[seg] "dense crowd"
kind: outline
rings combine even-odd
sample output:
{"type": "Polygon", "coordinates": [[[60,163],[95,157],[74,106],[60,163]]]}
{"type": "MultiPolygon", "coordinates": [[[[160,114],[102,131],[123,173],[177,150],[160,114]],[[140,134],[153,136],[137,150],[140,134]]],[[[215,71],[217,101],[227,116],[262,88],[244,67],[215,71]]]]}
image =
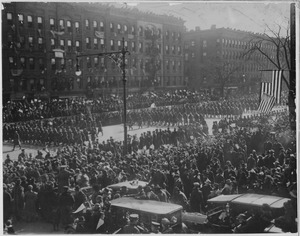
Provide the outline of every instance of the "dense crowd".
{"type": "MultiPolygon", "coordinates": [[[[113,112],[120,112],[123,108],[123,101],[122,96],[110,95],[112,96],[92,99],[84,98],[53,98],[48,100],[34,99],[29,100],[25,98],[21,100],[13,101],[7,101],[3,106],[3,122],[6,123],[35,120],[68,116],[76,116],[82,114],[113,112]]],[[[206,104],[211,101],[212,109],[210,105],[206,108],[210,113],[222,113],[226,109],[226,111],[230,112],[230,110],[236,108],[232,105],[232,101],[224,101],[212,102],[215,100],[213,96],[204,92],[193,92],[189,90],[176,90],[172,92],[161,91],[138,93],[128,95],[126,101],[128,110],[137,109],[148,108],[155,103],[155,107],[169,106],[195,103],[206,104]],[[223,108],[224,102],[226,107],[226,108],[223,108]]],[[[258,98],[248,97],[243,96],[243,99],[239,98],[234,100],[242,102],[238,105],[240,109],[256,109],[257,107],[258,98]]]]}
{"type": "MultiPolygon", "coordinates": [[[[296,153],[295,134],[288,133],[286,125],[287,116],[283,113],[242,118],[238,116],[222,120],[214,124],[214,135],[208,136],[203,128],[205,124],[200,122],[184,123],[171,130],[157,130],[152,133],[144,133],[139,139],[135,136],[129,139],[128,155],[122,155],[122,143],[110,139],[105,142],[88,145],[79,142],[62,144],[57,152],[39,152],[37,156],[32,156],[23,149],[17,161],[13,161],[7,156],[3,166],[4,198],[4,222],[13,217],[16,221],[23,220],[31,222],[39,217],[47,222],[51,222],[56,226],[64,226],[73,221],[72,212],[88,199],[92,202],[83,224],[89,233],[107,233],[108,228],[116,222],[111,222],[109,200],[127,195],[126,189],[114,192],[107,188],[110,184],[138,179],[149,183],[145,188],[141,188],[138,197],[144,199],[176,203],[183,206],[185,211],[206,213],[207,209],[207,199],[222,194],[229,194],[250,192],[287,197],[291,198],[292,207],[281,219],[276,219],[281,228],[288,232],[295,230],[296,206],[296,153]],[[93,190],[90,196],[86,196],[80,189],[91,185],[93,190]],[[104,222],[100,228],[96,227],[100,217],[104,222]],[[271,133],[276,127],[276,134],[271,133]],[[74,188],[74,195],[69,191],[74,188]]],[[[192,105],[187,108],[194,110],[192,105]]]]}

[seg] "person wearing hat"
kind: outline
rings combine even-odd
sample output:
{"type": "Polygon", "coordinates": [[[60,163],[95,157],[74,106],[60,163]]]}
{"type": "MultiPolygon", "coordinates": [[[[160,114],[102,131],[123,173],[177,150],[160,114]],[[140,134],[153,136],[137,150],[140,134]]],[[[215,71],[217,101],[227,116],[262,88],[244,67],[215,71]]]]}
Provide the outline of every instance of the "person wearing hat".
{"type": "Polygon", "coordinates": [[[20,149],[22,148],[21,145],[20,136],[18,132],[16,130],[14,133],[13,139],[14,147],[13,145],[13,150],[11,151],[14,151],[16,146],[18,145],[20,149]]]}
{"type": "Polygon", "coordinates": [[[170,220],[167,218],[163,218],[161,221],[161,232],[164,234],[171,234],[173,233],[173,229],[172,229],[170,220]]]}
{"type": "Polygon", "coordinates": [[[37,220],[37,210],[36,208],[38,195],[36,191],[35,193],[33,190],[33,186],[32,185],[28,185],[28,190],[29,191],[25,192],[25,202],[24,213],[24,217],[26,221],[27,222],[31,222],[37,220]]]}
{"type": "Polygon", "coordinates": [[[227,179],[225,182],[225,186],[223,188],[221,193],[225,195],[230,195],[232,192],[233,187],[233,183],[232,183],[231,179],[227,179]]]}
{"type": "Polygon", "coordinates": [[[191,212],[203,212],[205,210],[205,206],[203,196],[202,190],[201,192],[200,188],[200,184],[197,182],[195,182],[194,185],[190,198],[190,203],[189,201],[190,207],[191,212]]]}
{"type": "Polygon", "coordinates": [[[160,227],[160,223],[156,222],[157,221],[152,221],[151,224],[151,233],[154,234],[161,234],[160,230],[159,232],[160,227]]]}
{"type": "Polygon", "coordinates": [[[64,227],[72,222],[71,214],[75,201],[73,195],[70,193],[68,185],[63,187],[63,192],[60,194],[59,199],[59,207],[61,218],[61,223],[64,227]]]}
{"type": "Polygon", "coordinates": [[[13,207],[12,201],[13,201],[11,194],[9,193],[7,185],[4,182],[3,185],[3,218],[4,222],[5,222],[10,218],[12,213],[13,207]]]}
{"type": "Polygon", "coordinates": [[[21,185],[21,179],[18,178],[15,182],[15,184],[12,191],[13,205],[14,212],[14,216],[16,219],[18,221],[22,219],[22,216],[21,216],[24,206],[24,189],[21,185]]]}
{"type": "Polygon", "coordinates": [[[9,165],[13,163],[14,162],[10,159],[10,155],[8,153],[4,162],[5,165],[9,165]]]}
{"type": "Polygon", "coordinates": [[[60,193],[63,191],[63,187],[66,186],[70,186],[70,180],[72,176],[73,178],[73,172],[69,171],[68,169],[67,171],[67,165],[61,165],[60,168],[59,172],[57,176],[58,182],[58,189],[60,193]]]}
{"type": "Polygon", "coordinates": [[[138,227],[137,227],[139,219],[139,215],[137,214],[131,214],[129,217],[129,223],[123,227],[122,232],[124,234],[139,234],[141,233],[138,227]]]}

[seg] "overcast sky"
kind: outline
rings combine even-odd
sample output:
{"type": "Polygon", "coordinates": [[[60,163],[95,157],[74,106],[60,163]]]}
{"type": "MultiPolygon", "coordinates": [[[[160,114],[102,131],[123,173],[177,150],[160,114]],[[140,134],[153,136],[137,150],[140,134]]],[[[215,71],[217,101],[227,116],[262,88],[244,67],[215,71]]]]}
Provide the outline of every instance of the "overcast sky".
{"type": "Polygon", "coordinates": [[[170,1],[166,2],[160,1],[127,1],[126,4],[122,1],[116,1],[113,5],[121,7],[136,7],[143,11],[151,11],[160,14],[175,15],[173,16],[180,17],[186,21],[185,26],[189,29],[195,29],[196,25],[203,29],[209,29],[213,24],[217,26],[217,28],[226,27],[255,32],[259,33],[263,33],[267,30],[266,25],[273,29],[279,30],[277,25],[282,26],[284,32],[289,27],[290,7],[290,2],[286,1],[279,1],[275,3],[270,3],[271,1],[250,2],[240,1],[230,2],[222,1],[218,2],[206,1],[192,1],[194,2],[170,1]]]}

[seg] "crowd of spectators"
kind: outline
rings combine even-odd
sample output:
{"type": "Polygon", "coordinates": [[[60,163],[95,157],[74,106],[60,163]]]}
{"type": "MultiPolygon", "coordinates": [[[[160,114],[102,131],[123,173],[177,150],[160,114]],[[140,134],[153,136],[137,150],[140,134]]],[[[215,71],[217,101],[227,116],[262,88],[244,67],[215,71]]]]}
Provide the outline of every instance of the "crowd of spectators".
{"type": "MultiPolygon", "coordinates": [[[[185,211],[206,213],[207,209],[207,199],[220,194],[230,194],[251,192],[293,198],[292,203],[296,205],[296,153],[295,134],[287,133],[285,112],[278,114],[255,116],[246,118],[234,117],[215,123],[214,130],[214,135],[208,136],[204,132],[199,134],[199,123],[188,123],[181,127],[173,130],[157,130],[153,133],[142,134],[143,138],[131,137],[128,155],[122,155],[122,143],[112,140],[97,145],[73,144],[62,144],[57,152],[40,153],[35,157],[23,150],[17,161],[11,161],[8,154],[3,166],[4,200],[4,222],[11,217],[15,220],[24,220],[31,222],[39,217],[46,221],[64,226],[72,221],[71,212],[76,210],[86,200],[79,188],[91,186],[94,191],[90,197],[93,206],[89,216],[91,220],[85,220],[86,224],[95,224],[103,215],[105,224],[96,230],[96,226],[89,226],[90,233],[107,233],[107,227],[113,223],[110,221],[109,200],[126,195],[122,189],[118,192],[112,192],[106,187],[114,183],[137,179],[141,181],[149,182],[142,196],[147,199],[166,201],[182,205],[185,211]],[[74,197],[69,193],[69,188],[75,188],[74,197]],[[271,133],[277,127],[276,134],[271,133]]],[[[280,219],[281,227],[288,231],[293,229],[286,227],[287,219],[280,219]]],[[[294,226],[296,214],[288,222],[294,226]]]]}

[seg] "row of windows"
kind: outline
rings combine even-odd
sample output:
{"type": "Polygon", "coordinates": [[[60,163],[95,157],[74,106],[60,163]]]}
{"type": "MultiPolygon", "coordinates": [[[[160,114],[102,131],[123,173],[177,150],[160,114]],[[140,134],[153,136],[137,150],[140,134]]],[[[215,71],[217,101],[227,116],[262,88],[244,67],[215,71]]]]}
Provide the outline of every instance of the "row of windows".
{"type": "MultiPolygon", "coordinates": [[[[76,21],[74,22],[70,20],[59,19],[57,23],[54,18],[49,18],[49,25],[51,30],[58,30],[61,32],[67,31],[68,32],[73,32],[73,23],[75,28],[75,32],[80,32],[80,22],[76,21]],[[55,27],[58,22],[57,28],[55,27]]],[[[114,32],[126,34],[136,35],[136,26],[128,26],[124,24],[109,22],[109,28],[110,32],[114,32]]],[[[99,24],[96,20],[90,21],[89,19],[85,19],[84,24],[85,29],[88,30],[92,29],[95,31],[99,31],[104,32],[105,28],[105,24],[104,21],[99,21],[99,24]]],[[[154,29],[145,28],[142,26],[138,26],[138,32],[139,36],[145,36],[147,39],[156,34],[160,39],[162,34],[161,29],[153,30],[154,29]]],[[[26,18],[23,14],[18,14],[18,25],[21,27],[25,26],[25,17],[28,28],[33,28],[35,23],[33,15],[29,15],[28,14],[26,18]]],[[[175,40],[181,41],[182,37],[181,32],[171,32],[167,30],[165,33],[165,37],[168,41],[170,39],[175,40]]],[[[42,29],[44,21],[42,16],[37,16],[36,19],[37,28],[42,29]]],[[[9,25],[13,25],[13,13],[9,12],[7,14],[7,22],[9,25]]]]}
{"type": "MultiPolygon", "coordinates": [[[[50,40],[50,45],[51,49],[59,48],[66,51],[71,52],[75,49],[75,51],[82,51],[81,45],[81,41],[76,39],[75,44],[73,49],[73,41],[68,39],[61,39],[58,41],[52,37],[50,40]]],[[[85,37],[85,45],[86,49],[105,49],[105,40],[102,38],[95,38],[85,37]]],[[[28,48],[31,49],[37,48],[39,50],[44,50],[45,46],[44,45],[45,41],[43,37],[38,37],[35,44],[35,39],[32,35],[27,37],[28,44],[28,48]]],[[[177,46],[171,45],[173,46],[166,45],[165,50],[166,54],[172,54],[177,55],[175,54],[181,55],[182,51],[181,46],[177,46]]],[[[116,40],[110,39],[109,44],[110,50],[122,50],[122,40],[116,40]]],[[[140,53],[146,52],[147,54],[151,53],[151,45],[146,44],[145,48],[143,42],[139,42],[138,49],[140,53]]],[[[26,48],[26,41],[24,36],[20,36],[17,45],[18,49],[22,49],[26,48]]],[[[130,48],[128,48],[128,41],[124,41],[124,46],[134,53],[137,50],[135,41],[131,41],[130,48]]],[[[13,47],[13,37],[10,33],[8,36],[8,47],[11,48],[13,47]]],[[[161,50],[161,44],[157,44],[157,47],[159,54],[161,50]]]]}

